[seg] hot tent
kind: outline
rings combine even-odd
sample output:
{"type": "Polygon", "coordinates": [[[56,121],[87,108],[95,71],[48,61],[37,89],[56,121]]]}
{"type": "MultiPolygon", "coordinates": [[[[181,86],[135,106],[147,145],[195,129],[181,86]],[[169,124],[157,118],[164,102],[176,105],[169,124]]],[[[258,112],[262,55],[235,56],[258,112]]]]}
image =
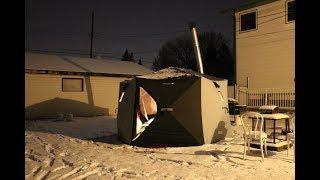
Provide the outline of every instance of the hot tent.
{"type": "Polygon", "coordinates": [[[227,88],[227,80],[205,75],[189,70],[172,67],[142,76],[138,76],[129,81],[120,82],[119,100],[117,121],[118,133],[119,138],[125,143],[140,146],[157,146],[161,145],[170,146],[186,146],[207,144],[216,142],[223,139],[231,133],[228,130],[230,125],[228,109],[227,88]]]}

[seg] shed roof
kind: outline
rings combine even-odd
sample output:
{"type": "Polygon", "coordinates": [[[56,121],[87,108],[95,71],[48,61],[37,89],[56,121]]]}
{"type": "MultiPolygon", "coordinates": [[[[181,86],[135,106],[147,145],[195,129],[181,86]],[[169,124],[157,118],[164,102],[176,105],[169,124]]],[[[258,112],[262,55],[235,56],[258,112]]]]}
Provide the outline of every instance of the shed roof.
{"type": "Polygon", "coordinates": [[[90,73],[97,73],[115,75],[142,75],[146,74],[154,72],[145,67],[140,65],[133,62],[126,62],[118,60],[102,59],[95,59],[79,57],[75,57],[60,55],[53,55],[37,53],[33,53],[25,52],[25,70],[39,70],[50,71],[67,72],[90,73]]]}

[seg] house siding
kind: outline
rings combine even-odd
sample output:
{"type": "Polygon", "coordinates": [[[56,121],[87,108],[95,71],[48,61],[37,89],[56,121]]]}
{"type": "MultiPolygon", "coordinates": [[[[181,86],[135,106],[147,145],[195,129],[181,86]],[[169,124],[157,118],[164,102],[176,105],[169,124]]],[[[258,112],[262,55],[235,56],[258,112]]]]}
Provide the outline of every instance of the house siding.
{"type": "Polygon", "coordinates": [[[295,67],[295,22],[286,23],[286,0],[281,0],[235,13],[236,25],[236,62],[237,84],[240,86],[247,86],[247,77],[249,77],[249,83],[251,88],[290,88],[294,87],[295,67]],[[246,32],[240,32],[240,14],[255,11],[257,12],[257,29],[246,32]]]}
{"type": "Polygon", "coordinates": [[[64,114],[68,113],[72,113],[76,116],[86,116],[107,115],[116,116],[118,103],[119,86],[120,82],[129,79],[124,77],[106,77],[90,76],[62,75],[40,74],[31,74],[25,73],[25,110],[29,117],[30,118],[49,118],[56,117],[60,113],[64,114]],[[62,78],[83,78],[83,92],[62,92],[62,78]]]}

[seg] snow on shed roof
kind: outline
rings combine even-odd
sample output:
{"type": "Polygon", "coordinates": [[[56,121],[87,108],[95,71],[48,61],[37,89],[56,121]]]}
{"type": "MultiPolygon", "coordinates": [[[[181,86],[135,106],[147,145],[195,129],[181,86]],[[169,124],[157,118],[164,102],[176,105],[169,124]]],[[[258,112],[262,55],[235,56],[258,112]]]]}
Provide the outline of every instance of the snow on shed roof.
{"type": "Polygon", "coordinates": [[[79,57],[75,57],[60,55],[54,55],[35,53],[31,53],[25,52],[25,69],[32,70],[40,70],[57,71],[74,72],[97,73],[127,75],[142,75],[154,72],[145,67],[135,63],[131,62],[126,62],[118,60],[100,59],[95,59],[79,57]]]}

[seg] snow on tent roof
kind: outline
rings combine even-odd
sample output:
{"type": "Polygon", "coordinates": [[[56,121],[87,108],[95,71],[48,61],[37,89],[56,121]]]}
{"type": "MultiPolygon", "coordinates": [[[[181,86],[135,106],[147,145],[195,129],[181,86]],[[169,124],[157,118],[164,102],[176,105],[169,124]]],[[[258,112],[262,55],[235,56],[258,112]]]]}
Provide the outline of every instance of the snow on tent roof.
{"type": "Polygon", "coordinates": [[[103,73],[108,74],[131,75],[142,75],[147,74],[153,72],[145,67],[132,62],[126,62],[118,60],[100,59],[95,59],[79,57],[75,57],[58,55],[54,55],[35,53],[31,53],[25,52],[25,69],[36,70],[64,71],[71,72],[80,72],[103,73]]]}
{"type": "Polygon", "coordinates": [[[219,81],[225,80],[225,79],[213,77],[214,76],[204,75],[203,75],[197,72],[187,69],[175,67],[171,67],[164,69],[148,74],[140,76],[138,76],[139,78],[150,79],[165,79],[179,77],[185,77],[198,76],[198,77],[202,76],[212,80],[219,81]]]}

